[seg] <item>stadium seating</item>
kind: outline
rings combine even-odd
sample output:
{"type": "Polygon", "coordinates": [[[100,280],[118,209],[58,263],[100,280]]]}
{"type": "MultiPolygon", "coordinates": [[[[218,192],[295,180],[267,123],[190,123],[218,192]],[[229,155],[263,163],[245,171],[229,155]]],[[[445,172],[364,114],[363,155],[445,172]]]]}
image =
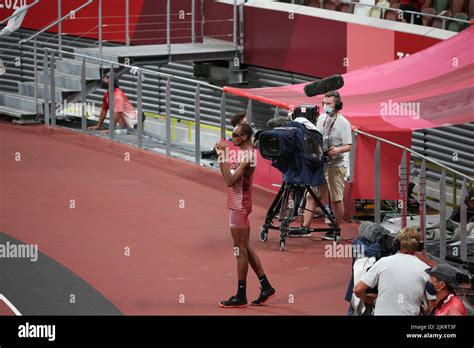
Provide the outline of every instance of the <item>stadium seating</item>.
{"type": "MultiPolygon", "coordinates": [[[[394,21],[399,21],[403,22],[404,20],[399,13],[400,12],[394,11],[385,11],[384,18],[384,19],[394,21]]],[[[393,9],[398,9],[400,8],[400,4],[398,3],[397,3],[392,6],[393,9]]]]}
{"type": "Polygon", "coordinates": [[[422,10],[426,8],[433,8],[433,0],[425,0],[425,2],[423,6],[422,5],[422,10]]]}
{"type": "Polygon", "coordinates": [[[370,12],[370,8],[369,6],[365,6],[363,5],[368,5],[375,6],[375,0],[361,0],[358,2],[362,5],[355,5],[354,9],[354,13],[355,15],[364,16],[369,16],[370,12]]]}
{"type": "Polygon", "coordinates": [[[340,7],[340,12],[351,13],[353,13],[353,6],[351,6],[351,4],[343,2],[341,2],[340,7]]]}
{"type": "Polygon", "coordinates": [[[474,0],[469,0],[468,13],[469,18],[472,19],[474,18],[474,0]]]}
{"type": "Polygon", "coordinates": [[[390,8],[391,4],[387,1],[381,1],[376,4],[377,7],[375,8],[371,8],[370,11],[370,17],[379,18],[383,18],[384,16],[384,12],[387,12],[383,9],[386,8],[390,8]]]}
{"type": "MultiPolygon", "coordinates": [[[[465,24],[454,21],[449,21],[447,27],[448,30],[452,31],[459,32],[464,29],[467,25],[465,24]]],[[[462,13],[457,13],[453,18],[464,20],[468,20],[468,15],[464,13],[460,12],[462,13]]]]}
{"type": "Polygon", "coordinates": [[[449,4],[449,0],[435,0],[434,4],[436,12],[439,14],[444,11],[448,10],[449,4]]]}
{"type": "MultiPolygon", "coordinates": [[[[441,29],[445,29],[443,27],[443,19],[441,18],[434,18],[432,22],[432,27],[441,29]]],[[[437,15],[440,15],[438,16],[450,17],[452,16],[450,11],[445,10],[447,11],[443,11],[437,15]]]]}
{"type": "Polygon", "coordinates": [[[335,1],[329,0],[324,2],[323,8],[328,10],[339,11],[340,7],[340,3],[339,3],[335,1]]]}
{"type": "Polygon", "coordinates": [[[320,0],[308,0],[307,5],[308,6],[320,8],[321,6],[321,4],[320,0]]]}
{"type": "MultiPolygon", "coordinates": [[[[432,22],[434,17],[424,16],[422,16],[423,25],[426,26],[432,26],[432,22]]],[[[425,8],[422,10],[422,14],[423,13],[431,15],[436,15],[436,10],[433,8],[425,8]]]]}
{"type": "Polygon", "coordinates": [[[450,0],[450,10],[453,16],[457,15],[458,13],[465,12],[465,0],[450,0]]]}

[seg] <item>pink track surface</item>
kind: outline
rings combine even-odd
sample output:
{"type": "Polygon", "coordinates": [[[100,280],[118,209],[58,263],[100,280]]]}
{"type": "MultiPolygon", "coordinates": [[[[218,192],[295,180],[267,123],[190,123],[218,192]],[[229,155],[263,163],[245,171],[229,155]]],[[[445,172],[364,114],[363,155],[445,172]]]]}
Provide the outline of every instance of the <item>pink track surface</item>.
{"type": "MultiPolygon", "coordinates": [[[[275,193],[254,187],[254,204],[251,218],[251,243],[261,258],[269,279],[277,290],[277,296],[265,306],[240,309],[222,309],[217,306],[218,301],[227,298],[236,291],[236,265],[228,223],[228,213],[225,206],[226,190],[219,173],[191,164],[95,137],[63,129],[41,126],[20,126],[0,121],[0,210],[2,214],[0,230],[26,243],[38,244],[41,251],[63,265],[93,286],[126,315],[159,315],[163,314],[194,315],[269,315],[345,315],[348,304],[343,300],[351,272],[351,258],[325,258],[325,246],[332,243],[321,241],[319,233],[311,238],[287,239],[285,252],[279,252],[278,231],[270,231],[267,243],[259,241],[258,232],[275,193]],[[16,152],[22,154],[20,163],[13,160],[16,152]],[[123,160],[126,152],[130,152],[130,162],[123,160]],[[75,199],[75,209],[70,209],[70,199],[75,199]],[[130,256],[124,256],[126,246],[130,248],[130,256]]],[[[258,281],[249,266],[248,287],[249,302],[258,296],[258,281]]],[[[356,236],[357,224],[343,224],[343,239],[356,236]]]]}
{"type": "Polygon", "coordinates": [[[15,314],[11,308],[1,299],[0,300],[0,316],[15,316],[15,314]]]}

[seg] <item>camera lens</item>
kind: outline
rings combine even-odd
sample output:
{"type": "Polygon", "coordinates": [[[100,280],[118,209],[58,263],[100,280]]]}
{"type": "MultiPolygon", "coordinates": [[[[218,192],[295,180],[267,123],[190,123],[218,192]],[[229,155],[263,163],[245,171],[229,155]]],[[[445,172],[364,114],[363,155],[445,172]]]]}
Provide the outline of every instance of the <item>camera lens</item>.
{"type": "Polygon", "coordinates": [[[271,135],[269,136],[262,136],[260,140],[259,141],[260,150],[263,157],[268,157],[272,158],[280,156],[281,151],[280,147],[279,140],[276,136],[271,135]]]}

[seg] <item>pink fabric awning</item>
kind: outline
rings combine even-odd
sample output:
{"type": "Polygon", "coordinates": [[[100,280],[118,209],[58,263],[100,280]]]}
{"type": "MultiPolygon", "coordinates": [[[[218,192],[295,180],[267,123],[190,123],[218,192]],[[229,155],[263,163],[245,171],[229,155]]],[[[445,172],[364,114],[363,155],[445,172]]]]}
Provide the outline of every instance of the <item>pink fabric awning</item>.
{"type": "MultiPolygon", "coordinates": [[[[405,58],[376,66],[362,68],[344,75],[345,86],[339,90],[345,105],[343,113],[355,127],[370,130],[422,129],[470,122],[474,121],[474,27],[471,27],[445,41],[405,58]]],[[[308,97],[304,94],[304,84],[288,86],[250,89],[225,87],[225,92],[241,96],[287,109],[302,104],[321,104],[322,96],[308,97]]]]}
{"type": "MultiPolygon", "coordinates": [[[[411,134],[413,130],[474,122],[474,27],[471,26],[453,37],[405,58],[380,65],[362,68],[343,75],[345,85],[339,91],[344,103],[343,115],[349,119],[353,127],[379,136],[407,147],[411,147],[411,134]]],[[[241,96],[286,109],[303,104],[321,105],[323,96],[307,97],[304,92],[304,84],[288,86],[250,89],[225,87],[224,92],[241,96]]],[[[357,139],[356,157],[353,180],[353,198],[365,198],[370,199],[374,197],[373,172],[375,141],[369,138],[357,139]]],[[[381,199],[399,199],[398,184],[399,180],[398,167],[403,153],[401,149],[382,143],[381,150],[381,199]]],[[[267,177],[262,177],[261,184],[265,184],[267,177]]]]}

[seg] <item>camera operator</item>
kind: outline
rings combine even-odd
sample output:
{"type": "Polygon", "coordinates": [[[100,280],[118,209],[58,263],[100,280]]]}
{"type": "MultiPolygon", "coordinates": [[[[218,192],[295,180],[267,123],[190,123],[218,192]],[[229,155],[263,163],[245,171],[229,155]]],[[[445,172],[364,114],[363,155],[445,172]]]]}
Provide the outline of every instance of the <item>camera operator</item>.
{"type": "Polygon", "coordinates": [[[377,261],[355,286],[353,291],[356,296],[367,303],[371,304],[375,303],[374,315],[411,315],[415,316],[419,315],[422,304],[425,299],[425,287],[429,278],[428,274],[425,271],[429,266],[418,258],[415,253],[419,247],[421,236],[415,227],[406,227],[400,231],[398,238],[400,245],[400,250],[395,254],[390,256],[384,257],[377,261]],[[378,294],[372,293],[367,294],[366,290],[378,286],[378,294]]]}
{"type": "MultiPolygon", "coordinates": [[[[323,102],[324,110],[324,114],[319,116],[316,127],[323,136],[323,149],[325,156],[325,175],[326,183],[319,188],[319,197],[324,198],[329,190],[330,198],[335,213],[336,223],[338,228],[344,214],[343,198],[345,185],[345,177],[348,171],[349,165],[349,153],[352,147],[352,132],[350,122],[339,112],[344,107],[339,93],[335,91],[330,91],[325,94],[323,102]]],[[[304,216],[303,227],[309,228],[313,217],[316,205],[313,198],[308,194],[304,216]]],[[[327,232],[322,238],[326,240],[335,240],[334,232],[327,232]]]]}
{"type": "Polygon", "coordinates": [[[454,290],[456,287],[456,269],[448,264],[439,264],[434,267],[426,270],[430,277],[429,281],[434,289],[432,295],[436,295],[436,300],[433,301],[433,309],[431,314],[435,316],[467,316],[467,311],[462,301],[459,296],[457,296],[454,290]]]}

